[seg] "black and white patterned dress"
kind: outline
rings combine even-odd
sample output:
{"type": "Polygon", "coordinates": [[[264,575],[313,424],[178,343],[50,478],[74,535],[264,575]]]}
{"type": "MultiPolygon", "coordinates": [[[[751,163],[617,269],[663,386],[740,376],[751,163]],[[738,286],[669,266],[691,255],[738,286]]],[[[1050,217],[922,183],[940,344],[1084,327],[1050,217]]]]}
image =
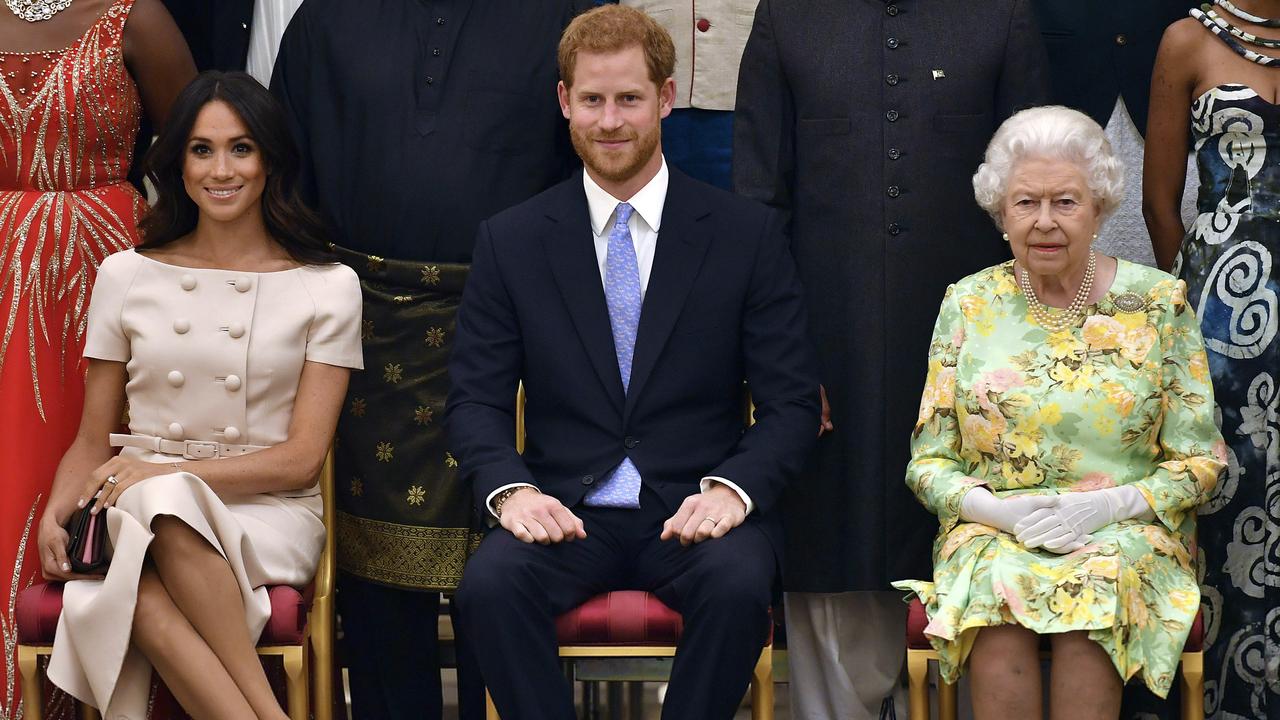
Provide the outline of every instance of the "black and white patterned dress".
{"type": "Polygon", "coordinates": [[[1222,433],[1228,446],[1229,466],[1211,500],[1201,508],[1199,532],[1202,599],[1209,645],[1206,654],[1206,712],[1216,718],[1280,718],[1280,425],[1277,418],[1280,351],[1277,330],[1280,289],[1276,264],[1280,259],[1280,110],[1246,85],[1228,84],[1211,88],[1192,103],[1192,122],[1200,181],[1198,214],[1183,243],[1175,272],[1188,283],[1188,300],[1199,317],[1208,354],[1222,433]]]}

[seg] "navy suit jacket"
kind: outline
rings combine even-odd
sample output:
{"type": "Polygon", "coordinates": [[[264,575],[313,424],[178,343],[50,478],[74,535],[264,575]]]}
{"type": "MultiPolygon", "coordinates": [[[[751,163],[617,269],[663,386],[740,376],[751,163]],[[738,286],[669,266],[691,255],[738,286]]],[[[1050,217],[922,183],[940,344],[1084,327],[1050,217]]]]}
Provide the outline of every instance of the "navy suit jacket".
{"type": "Polygon", "coordinates": [[[672,168],[653,265],[640,319],[629,391],[623,393],[581,173],[480,225],[470,277],[458,312],[446,421],[451,445],[481,513],[488,495],[509,483],[530,483],[572,509],[589,489],[629,455],[642,477],[674,512],[685,497],[698,492],[703,476],[721,476],[740,486],[756,504],[748,522],[760,522],[781,551],[777,503],[784,485],[797,475],[816,438],[820,411],[816,362],[808,337],[802,295],[778,214],[765,206],[691,179],[672,168]],[[525,384],[526,447],[523,457],[515,451],[514,401],[520,380],[525,384]],[[744,428],[744,381],[755,404],[755,425],[744,428]]]}

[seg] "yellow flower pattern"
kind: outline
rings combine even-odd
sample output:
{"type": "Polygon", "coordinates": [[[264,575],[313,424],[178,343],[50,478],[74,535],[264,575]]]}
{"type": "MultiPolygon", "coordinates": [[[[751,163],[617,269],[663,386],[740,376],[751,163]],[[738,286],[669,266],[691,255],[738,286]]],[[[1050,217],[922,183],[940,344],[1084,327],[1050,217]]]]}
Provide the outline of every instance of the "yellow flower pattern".
{"type": "Polygon", "coordinates": [[[1017,623],[1043,634],[1085,629],[1107,651],[1123,679],[1139,676],[1155,694],[1165,697],[1200,598],[1191,555],[1196,507],[1206,500],[1225,464],[1223,445],[1213,420],[1212,392],[1199,327],[1184,299],[1182,282],[1156,270],[1121,261],[1112,288],[1077,327],[1050,333],[1029,318],[1026,302],[1014,283],[1011,262],[988,269],[954,284],[944,299],[930,348],[929,370],[913,437],[906,482],[922,503],[939,517],[933,581],[901,581],[894,586],[917,593],[931,618],[926,632],[940,655],[943,677],[954,682],[960,675],[975,633],[985,626],[1017,623]],[[1088,491],[1133,483],[1155,510],[1155,522],[1125,521],[1101,528],[1087,547],[1065,556],[1023,547],[1012,535],[958,517],[962,497],[978,483],[1000,496],[1088,491]],[[1139,295],[1145,303],[1116,303],[1114,298],[1125,292],[1139,295]]]}

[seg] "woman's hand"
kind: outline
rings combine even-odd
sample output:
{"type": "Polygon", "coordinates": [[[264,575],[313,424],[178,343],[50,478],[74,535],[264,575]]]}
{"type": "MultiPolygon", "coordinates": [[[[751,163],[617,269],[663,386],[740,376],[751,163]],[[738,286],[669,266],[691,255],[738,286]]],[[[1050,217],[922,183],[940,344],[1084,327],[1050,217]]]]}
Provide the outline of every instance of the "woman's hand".
{"type": "Polygon", "coordinates": [[[58,519],[58,513],[49,508],[42,517],[38,528],[37,543],[41,567],[42,576],[47,580],[64,581],[68,580],[97,578],[101,575],[73,574],[67,553],[67,547],[69,543],[69,536],[64,527],[71,514],[67,511],[66,518],[58,519]]]}
{"type": "Polygon", "coordinates": [[[92,472],[78,501],[77,506],[82,508],[92,502],[91,513],[96,514],[104,508],[113,506],[121,494],[129,487],[150,477],[175,472],[174,468],[167,464],[150,463],[127,457],[115,456],[92,472]]]}

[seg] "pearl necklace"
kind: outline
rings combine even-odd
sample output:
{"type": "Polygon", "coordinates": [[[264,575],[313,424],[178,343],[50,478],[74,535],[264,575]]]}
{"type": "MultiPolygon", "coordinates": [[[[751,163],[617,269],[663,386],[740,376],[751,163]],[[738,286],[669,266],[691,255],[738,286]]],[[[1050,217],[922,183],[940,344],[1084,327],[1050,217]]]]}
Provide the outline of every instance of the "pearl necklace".
{"type": "Polygon", "coordinates": [[[1083,280],[1075,296],[1069,306],[1061,313],[1055,316],[1041,303],[1035,293],[1026,270],[1019,268],[1018,281],[1020,288],[1026,299],[1030,313],[1041,326],[1051,333],[1058,332],[1073,326],[1083,313],[1088,298],[1092,290],[1096,267],[1096,254],[1091,250],[1083,280]]]}
{"type": "Polygon", "coordinates": [[[72,4],[72,0],[5,0],[6,5],[14,15],[28,22],[37,22],[47,20],[68,7],[72,4]]]}

